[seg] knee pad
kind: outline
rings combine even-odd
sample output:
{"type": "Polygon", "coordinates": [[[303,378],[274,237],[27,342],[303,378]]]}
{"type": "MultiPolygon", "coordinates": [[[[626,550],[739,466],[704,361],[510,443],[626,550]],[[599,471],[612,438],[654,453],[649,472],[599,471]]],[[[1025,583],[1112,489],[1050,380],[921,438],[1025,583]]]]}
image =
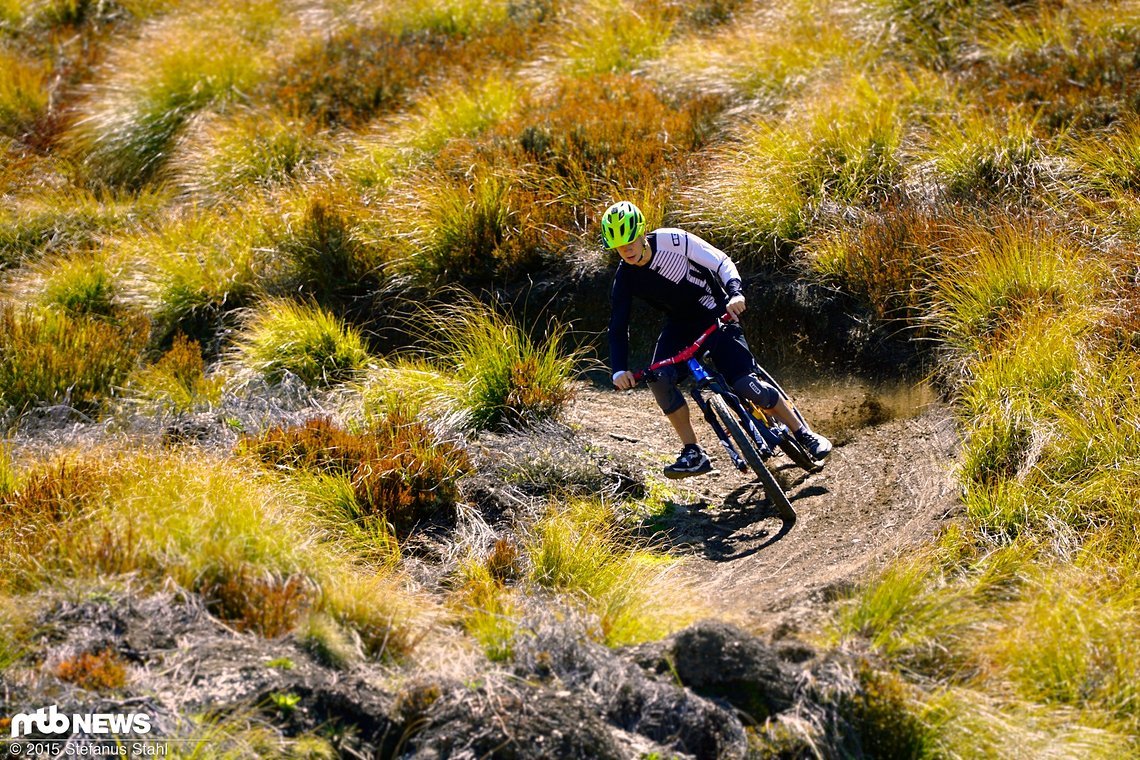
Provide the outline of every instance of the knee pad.
{"type": "Polygon", "coordinates": [[[772,409],[778,403],[780,396],[776,388],[753,375],[749,374],[738,379],[733,385],[734,392],[740,397],[748,400],[765,410],[772,409]]]}
{"type": "Polygon", "coordinates": [[[666,415],[673,413],[685,405],[685,401],[677,386],[679,378],[675,369],[670,366],[658,371],[656,380],[649,382],[648,385],[658,405],[666,415]]]}

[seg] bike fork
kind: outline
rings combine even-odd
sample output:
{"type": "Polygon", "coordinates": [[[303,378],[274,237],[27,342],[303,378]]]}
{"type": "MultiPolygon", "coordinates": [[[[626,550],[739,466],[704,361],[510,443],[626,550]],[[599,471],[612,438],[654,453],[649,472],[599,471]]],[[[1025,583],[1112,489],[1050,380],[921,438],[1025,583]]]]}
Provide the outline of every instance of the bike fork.
{"type": "Polygon", "coordinates": [[[692,397],[702,412],[707,422],[713,429],[720,443],[727,453],[736,468],[740,471],[748,470],[748,464],[731,443],[730,437],[717,418],[711,407],[700,393],[699,388],[694,387],[692,391],[692,397]]]}
{"type": "Polygon", "coordinates": [[[772,456],[776,449],[777,441],[772,438],[771,432],[767,426],[757,420],[739,397],[729,391],[725,390],[722,394],[729,406],[737,416],[756,444],[758,452],[764,461],[772,456]]]}

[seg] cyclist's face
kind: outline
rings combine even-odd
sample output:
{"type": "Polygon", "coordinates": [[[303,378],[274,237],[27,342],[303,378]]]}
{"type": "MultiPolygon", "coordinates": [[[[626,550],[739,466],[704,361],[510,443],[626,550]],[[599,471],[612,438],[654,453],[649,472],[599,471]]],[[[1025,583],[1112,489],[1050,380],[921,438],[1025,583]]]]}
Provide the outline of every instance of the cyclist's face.
{"type": "Polygon", "coordinates": [[[651,254],[645,244],[643,237],[639,237],[633,241],[616,248],[617,252],[626,263],[635,266],[643,266],[648,263],[651,254]]]}

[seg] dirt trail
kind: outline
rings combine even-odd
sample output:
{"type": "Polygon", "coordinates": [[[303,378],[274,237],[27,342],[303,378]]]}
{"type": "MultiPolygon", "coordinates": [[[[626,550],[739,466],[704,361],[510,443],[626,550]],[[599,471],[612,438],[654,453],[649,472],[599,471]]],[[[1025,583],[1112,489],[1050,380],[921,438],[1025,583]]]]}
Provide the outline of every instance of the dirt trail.
{"type": "MultiPolygon", "coordinates": [[[[952,469],[959,441],[947,408],[926,394],[897,389],[875,389],[857,382],[823,385],[797,394],[800,407],[816,429],[831,437],[836,446],[823,471],[809,475],[782,458],[777,468],[799,517],[793,526],[785,526],[750,476],[736,471],[703,420],[697,426],[698,434],[718,469],[703,476],[676,482],[678,498],[660,526],[664,540],[688,559],[684,572],[719,616],[756,629],[780,624],[796,628],[808,627],[823,603],[870,568],[931,536],[958,504],[952,469]]],[[[660,467],[675,457],[680,445],[647,391],[638,390],[623,394],[590,386],[580,388],[572,416],[586,438],[605,450],[637,455],[651,477],[660,477],[660,467]]]]}

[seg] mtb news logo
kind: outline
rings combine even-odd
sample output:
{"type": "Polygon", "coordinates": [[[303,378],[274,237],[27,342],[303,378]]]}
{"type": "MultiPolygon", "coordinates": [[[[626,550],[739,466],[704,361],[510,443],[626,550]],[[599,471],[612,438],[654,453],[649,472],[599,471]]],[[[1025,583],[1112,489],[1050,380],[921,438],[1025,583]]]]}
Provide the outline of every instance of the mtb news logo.
{"type": "Polygon", "coordinates": [[[145,713],[98,713],[68,714],[59,712],[56,704],[30,713],[20,713],[11,718],[11,739],[19,739],[33,733],[51,735],[81,733],[96,735],[145,734],[151,731],[151,716],[145,713]]]}

